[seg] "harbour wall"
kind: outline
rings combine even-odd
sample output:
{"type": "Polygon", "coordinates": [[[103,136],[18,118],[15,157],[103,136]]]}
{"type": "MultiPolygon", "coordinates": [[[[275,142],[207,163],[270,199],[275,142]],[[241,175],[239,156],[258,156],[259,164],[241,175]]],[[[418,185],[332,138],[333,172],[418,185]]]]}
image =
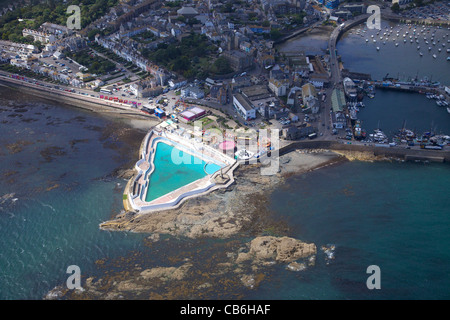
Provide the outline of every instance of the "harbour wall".
{"type": "Polygon", "coordinates": [[[409,149],[397,147],[390,147],[387,145],[384,147],[371,145],[351,144],[346,144],[333,141],[317,140],[310,141],[295,141],[281,148],[279,152],[280,155],[285,154],[298,149],[325,149],[348,152],[360,152],[365,153],[376,158],[393,158],[408,161],[417,161],[442,162],[450,163],[450,151],[438,150],[414,149],[409,149]]]}

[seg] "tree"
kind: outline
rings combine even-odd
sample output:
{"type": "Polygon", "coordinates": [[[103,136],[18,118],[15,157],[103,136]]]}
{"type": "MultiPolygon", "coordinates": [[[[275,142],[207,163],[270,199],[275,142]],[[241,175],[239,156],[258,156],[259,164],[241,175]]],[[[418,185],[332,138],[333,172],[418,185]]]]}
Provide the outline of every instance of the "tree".
{"type": "Polygon", "coordinates": [[[184,71],[189,69],[190,63],[189,59],[185,56],[180,56],[182,57],[178,57],[174,62],[172,70],[175,71],[184,71]]]}
{"type": "Polygon", "coordinates": [[[398,2],[394,3],[391,7],[392,12],[397,13],[400,11],[400,7],[398,2]]]}
{"type": "Polygon", "coordinates": [[[87,35],[89,39],[90,41],[91,39],[91,41],[95,39],[96,34],[101,34],[102,36],[102,30],[96,29],[92,29],[88,31],[87,35]]]}
{"type": "Polygon", "coordinates": [[[215,69],[218,74],[225,74],[231,72],[232,70],[230,66],[229,62],[226,58],[222,57],[219,57],[214,63],[213,65],[215,69]]]}
{"type": "Polygon", "coordinates": [[[277,39],[281,38],[282,34],[281,34],[280,30],[276,29],[272,29],[270,32],[270,38],[273,40],[279,40],[277,39]]]}

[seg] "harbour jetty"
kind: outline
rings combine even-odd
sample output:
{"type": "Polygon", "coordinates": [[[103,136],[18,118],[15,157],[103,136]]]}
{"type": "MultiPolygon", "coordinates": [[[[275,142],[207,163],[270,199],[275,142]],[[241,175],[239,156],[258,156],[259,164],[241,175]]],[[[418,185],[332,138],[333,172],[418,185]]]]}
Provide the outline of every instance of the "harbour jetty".
{"type": "Polygon", "coordinates": [[[298,149],[325,149],[348,152],[358,152],[365,153],[374,159],[378,159],[382,158],[389,159],[397,159],[407,161],[424,161],[446,163],[450,163],[450,151],[448,150],[407,149],[402,147],[392,147],[387,144],[383,146],[379,146],[374,144],[346,143],[341,143],[334,141],[318,140],[308,141],[296,141],[281,148],[279,154],[282,155],[298,149]]]}

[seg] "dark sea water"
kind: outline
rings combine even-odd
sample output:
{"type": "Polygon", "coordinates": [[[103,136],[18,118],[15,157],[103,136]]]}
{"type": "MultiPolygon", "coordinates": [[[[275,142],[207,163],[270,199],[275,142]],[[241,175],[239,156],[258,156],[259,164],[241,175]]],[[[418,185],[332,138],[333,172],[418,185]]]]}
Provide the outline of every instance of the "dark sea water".
{"type": "MultiPolygon", "coordinates": [[[[274,192],[271,197],[272,208],[293,227],[293,236],[303,240],[316,243],[318,247],[335,244],[334,259],[329,260],[323,250],[319,250],[315,266],[299,273],[283,272],[283,266],[279,266],[278,276],[260,286],[260,290],[251,295],[252,298],[305,299],[450,299],[450,277],[448,271],[450,267],[450,254],[447,248],[450,242],[450,220],[449,197],[445,194],[450,186],[450,168],[448,164],[404,163],[379,162],[375,163],[349,162],[290,178],[286,186],[274,192]],[[368,290],[366,283],[368,277],[367,268],[371,265],[378,265],[381,273],[381,290],[368,290]]],[[[376,30],[368,30],[364,36],[356,35],[356,29],[364,30],[364,24],[360,25],[343,35],[336,47],[345,67],[351,71],[371,74],[373,79],[381,80],[386,75],[404,80],[416,77],[450,84],[450,63],[446,61],[446,55],[442,42],[449,48],[447,30],[432,28],[426,36],[429,40],[432,33],[436,34],[434,39],[441,39],[439,46],[433,46],[430,52],[421,35],[418,43],[403,42],[403,35],[407,30],[411,36],[415,32],[404,25],[393,24],[383,21],[382,29],[393,27],[394,35],[398,29],[401,39],[397,48],[391,36],[385,45],[378,39],[374,44],[370,35],[376,35],[376,30]],[[418,45],[422,47],[423,57],[419,56],[418,45]],[[437,55],[436,59],[431,58],[433,53],[437,55]],[[436,50],[440,46],[443,52],[436,50]]],[[[450,134],[450,118],[445,109],[437,106],[434,100],[428,100],[424,95],[378,90],[374,99],[364,99],[365,107],[357,114],[368,133],[379,127],[391,137],[402,125],[419,133],[431,130],[436,132],[450,134]]],[[[297,48],[303,50],[313,43],[323,52],[328,44],[323,37],[313,35],[296,38],[282,45],[279,50],[289,50],[297,48]]]]}
{"type": "Polygon", "coordinates": [[[437,134],[450,134],[450,116],[445,107],[439,107],[434,99],[427,99],[425,95],[417,93],[397,92],[390,90],[380,90],[376,92],[374,99],[364,98],[365,107],[360,109],[358,113],[358,117],[362,122],[362,126],[368,133],[372,133],[375,129],[379,128],[391,138],[401,128],[404,126],[408,129],[413,130],[419,134],[429,131],[435,132],[437,134]]]}
{"type": "Polygon", "coordinates": [[[448,249],[450,242],[450,198],[445,194],[450,186],[450,166],[441,164],[407,163],[380,163],[348,162],[332,167],[324,168],[296,177],[290,178],[284,187],[274,192],[271,197],[272,209],[279,213],[281,219],[287,219],[292,229],[292,236],[308,242],[314,242],[318,247],[335,244],[334,259],[328,260],[323,251],[319,249],[315,266],[297,273],[284,271],[280,266],[279,275],[264,284],[252,297],[257,298],[261,297],[283,299],[450,299],[450,278],[448,272],[450,265],[450,253],[448,249]],[[379,265],[381,289],[369,290],[366,285],[367,278],[372,274],[365,273],[370,265],[379,265]]]}

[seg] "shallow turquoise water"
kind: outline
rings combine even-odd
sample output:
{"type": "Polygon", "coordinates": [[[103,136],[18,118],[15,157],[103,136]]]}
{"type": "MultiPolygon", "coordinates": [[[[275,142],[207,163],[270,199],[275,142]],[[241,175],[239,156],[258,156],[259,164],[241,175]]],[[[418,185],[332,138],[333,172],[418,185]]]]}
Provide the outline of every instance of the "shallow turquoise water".
{"type": "Polygon", "coordinates": [[[208,163],[196,157],[190,155],[173,146],[161,142],[157,143],[156,152],[154,159],[154,163],[155,169],[150,176],[149,181],[149,188],[146,197],[147,202],[151,201],[183,186],[193,182],[215,172],[221,168],[218,165],[213,163],[208,163]]]}
{"type": "MultiPolygon", "coordinates": [[[[447,195],[450,185],[450,168],[447,164],[349,162],[314,171],[298,177],[292,177],[271,195],[270,203],[277,219],[286,220],[290,228],[288,235],[320,246],[332,243],[336,245],[335,259],[327,261],[323,252],[319,250],[315,265],[300,272],[291,272],[281,263],[264,270],[267,276],[259,287],[251,290],[239,286],[244,298],[253,299],[449,299],[450,237],[450,199],[447,195]],[[366,270],[369,265],[378,265],[381,270],[381,290],[368,290],[365,284],[368,276],[366,270]]],[[[156,244],[150,250],[143,245],[143,239],[148,235],[122,232],[110,232],[99,230],[98,225],[122,210],[122,194],[126,181],[109,177],[109,173],[119,164],[118,155],[101,136],[102,128],[109,125],[107,121],[82,111],[22,99],[26,108],[16,108],[3,99],[0,114],[1,172],[0,189],[0,228],[2,239],[0,243],[0,299],[40,299],[55,286],[64,285],[67,278],[66,270],[69,265],[79,265],[83,277],[102,276],[94,264],[97,259],[111,259],[130,256],[135,252],[145,253],[143,266],[159,266],[161,257],[179,255],[181,246],[174,239],[156,244]],[[16,141],[30,141],[14,153],[6,146],[16,141]],[[49,157],[44,151],[50,149],[54,151],[49,157]]],[[[187,247],[201,248],[208,255],[212,254],[209,244],[193,240],[180,240],[187,247]]],[[[161,144],[163,152],[160,165],[173,168],[170,149],[161,144]]],[[[201,163],[197,166],[199,177],[204,175],[203,167],[201,163]]],[[[202,259],[202,253],[196,251],[196,259],[202,259]]],[[[161,170],[160,179],[168,179],[161,170]]]]}

